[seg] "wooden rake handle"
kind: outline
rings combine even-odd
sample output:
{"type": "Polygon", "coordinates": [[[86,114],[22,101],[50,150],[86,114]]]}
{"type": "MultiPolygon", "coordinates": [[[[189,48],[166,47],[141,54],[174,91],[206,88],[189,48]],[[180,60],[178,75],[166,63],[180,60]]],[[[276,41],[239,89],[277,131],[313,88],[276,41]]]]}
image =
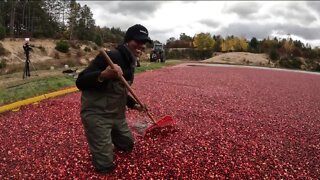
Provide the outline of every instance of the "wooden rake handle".
{"type": "MultiPolygon", "coordinates": [[[[123,84],[125,84],[126,87],[138,103],[143,107],[144,105],[140,100],[131,87],[122,75],[120,78],[120,80],[121,80],[123,84]]],[[[104,56],[106,60],[108,65],[113,69],[115,69],[115,67],[112,61],[103,48],[100,51],[100,53],[104,56]]],[[[156,124],[156,122],[153,116],[147,111],[145,111],[149,117],[153,122],[154,123],[156,124]]]]}

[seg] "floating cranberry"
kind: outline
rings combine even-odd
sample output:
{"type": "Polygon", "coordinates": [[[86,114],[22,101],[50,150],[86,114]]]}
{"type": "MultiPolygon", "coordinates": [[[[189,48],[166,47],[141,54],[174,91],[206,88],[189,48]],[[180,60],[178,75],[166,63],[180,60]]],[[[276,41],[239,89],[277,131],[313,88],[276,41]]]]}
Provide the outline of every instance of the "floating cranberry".
{"type": "MultiPolygon", "coordinates": [[[[116,171],[108,175],[95,174],[79,114],[80,108],[80,93],[74,93],[64,96],[43,101],[38,104],[23,107],[17,112],[9,112],[0,114],[0,179],[139,179],[250,179],[316,179],[320,177],[320,117],[320,76],[308,74],[244,68],[218,67],[174,67],[138,74],[133,87],[143,102],[147,104],[152,114],[157,118],[167,115],[172,116],[177,122],[177,126],[155,129],[144,138],[135,134],[135,147],[132,153],[115,152],[116,171]]],[[[149,120],[145,114],[130,110],[126,113],[130,128],[138,121],[144,122],[149,120]]]]}

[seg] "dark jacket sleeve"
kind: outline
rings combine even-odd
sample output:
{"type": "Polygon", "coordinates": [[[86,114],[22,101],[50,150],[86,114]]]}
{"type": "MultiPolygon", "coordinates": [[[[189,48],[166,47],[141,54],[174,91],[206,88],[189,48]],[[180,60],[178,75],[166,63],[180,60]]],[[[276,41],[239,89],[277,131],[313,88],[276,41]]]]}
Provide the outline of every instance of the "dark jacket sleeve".
{"type": "Polygon", "coordinates": [[[127,97],[127,105],[129,108],[133,108],[136,103],[137,105],[137,103],[134,99],[134,98],[129,95],[127,97]]]}
{"type": "Polygon", "coordinates": [[[101,55],[98,55],[90,64],[87,68],[80,73],[76,81],[76,85],[78,89],[83,90],[87,90],[94,89],[98,90],[104,87],[105,83],[107,83],[108,80],[104,80],[103,82],[99,82],[97,79],[100,74],[107,66],[106,62],[105,61],[101,55]]]}

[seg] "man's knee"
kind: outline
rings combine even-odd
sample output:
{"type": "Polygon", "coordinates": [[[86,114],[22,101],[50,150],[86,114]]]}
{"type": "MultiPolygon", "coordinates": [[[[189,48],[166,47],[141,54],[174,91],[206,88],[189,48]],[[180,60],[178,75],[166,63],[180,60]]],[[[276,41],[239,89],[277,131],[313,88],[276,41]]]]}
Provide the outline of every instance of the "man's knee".
{"type": "Polygon", "coordinates": [[[132,139],[128,137],[123,137],[119,138],[115,137],[113,140],[113,145],[114,143],[115,147],[123,151],[130,152],[132,151],[134,146],[134,142],[133,139],[132,139]]]}

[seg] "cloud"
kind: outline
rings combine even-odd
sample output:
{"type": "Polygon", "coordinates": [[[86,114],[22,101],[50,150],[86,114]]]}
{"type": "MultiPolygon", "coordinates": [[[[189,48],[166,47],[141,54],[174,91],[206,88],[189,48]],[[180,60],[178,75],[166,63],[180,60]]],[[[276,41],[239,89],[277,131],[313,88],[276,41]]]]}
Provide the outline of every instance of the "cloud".
{"type": "Polygon", "coordinates": [[[220,24],[220,23],[211,19],[202,19],[204,20],[200,20],[199,23],[202,24],[203,24],[209,27],[213,28],[217,28],[220,24]]]}
{"type": "Polygon", "coordinates": [[[277,6],[271,9],[270,10],[271,14],[275,15],[273,16],[275,17],[284,19],[283,20],[283,21],[291,24],[310,25],[318,19],[316,17],[312,12],[311,13],[309,8],[305,3],[301,2],[291,2],[283,6],[277,6]]]}
{"type": "Polygon", "coordinates": [[[239,3],[233,4],[230,6],[226,6],[225,10],[222,11],[225,13],[233,13],[237,14],[240,18],[246,18],[255,13],[258,13],[260,8],[262,6],[255,2],[241,2],[239,3]]]}
{"type": "Polygon", "coordinates": [[[172,30],[153,30],[151,34],[150,33],[150,38],[153,40],[157,40],[163,43],[165,43],[165,41],[171,37],[174,37],[172,33],[171,34],[172,30]]]}
{"type": "Polygon", "coordinates": [[[144,21],[148,19],[152,18],[157,9],[161,7],[164,2],[158,1],[153,2],[143,1],[89,1],[83,2],[85,1],[80,1],[81,4],[87,4],[91,9],[94,15],[94,19],[96,20],[96,24],[101,26],[114,27],[119,27],[124,30],[125,30],[130,26],[134,24],[140,24],[144,21]]]}
{"type": "Polygon", "coordinates": [[[249,23],[233,23],[229,25],[222,28],[216,32],[215,33],[223,36],[227,36],[231,35],[244,37],[248,39],[255,37],[259,39],[261,39],[271,35],[273,30],[272,25],[270,27],[270,24],[263,24],[253,23],[255,24],[249,23]]]}
{"type": "Polygon", "coordinates": [[[150,18],[157,9],[161,8],[161,5],[165,2],[157,1],[152,2],[144,1],[119,1],[115,3],[116,5],[111,7],[109,10],[110,10],[110,13],[115,13],[124,15],[129,17],[130,18],[132,16],[139,18],[150,18]]]}
{"type": "Polygon", "coordinates": [[[309,1],[308,0],[307,5],[310,9],[313,9],[317,14],[318,12],[319,17],[320,15],[320,2],[318,1],[309,1]]]}
{"type": "Polygon", "coordinates": [[[225,36],[232,35],[244,37],[248,39],[255,37],[259,39],[265,38],[272,35],[273,34],[285,35],[289,34],[298,36],[307,40],[310,40],[319,39],[320,35],[320,31],[318,31],[319,27],[310,28],[292,24],[270,23],[258,24],[260,23],[233,23],[228,26],[224,27],[215,33],[225,36]]]}
{"type": "Polygon", "coordinates": [[[278,28],[283,31],[287,34],[291,34],[296,35],[305,39],[308,40],[320,39],[320,34],[319,27],[313,27],[311,28],[294,25],[279,25],[279,26],[275,28],[278,28]]]}
{"type": "Polygon", "coordinates": [[[91,8],[97,25],[111,27],[120,27],[123,31],[134,24],[142,24],[148,28],[151,38],[159,40],[163,42],[172,37],[178,38],[180,33],[185,33],[191,36],[203,32],[209,32],[213,34],[225,36],[230,35],[243,36],[249,39],[253,37],[260,39],[277,34],[282,35],[290,34],[298,36],[309,42],[320,40],[320,2],[308,1],[310,2],[266,1],[244,2],[188,1],[138,1],[79,1],[82,5],[86,4],[91,8]]]}

